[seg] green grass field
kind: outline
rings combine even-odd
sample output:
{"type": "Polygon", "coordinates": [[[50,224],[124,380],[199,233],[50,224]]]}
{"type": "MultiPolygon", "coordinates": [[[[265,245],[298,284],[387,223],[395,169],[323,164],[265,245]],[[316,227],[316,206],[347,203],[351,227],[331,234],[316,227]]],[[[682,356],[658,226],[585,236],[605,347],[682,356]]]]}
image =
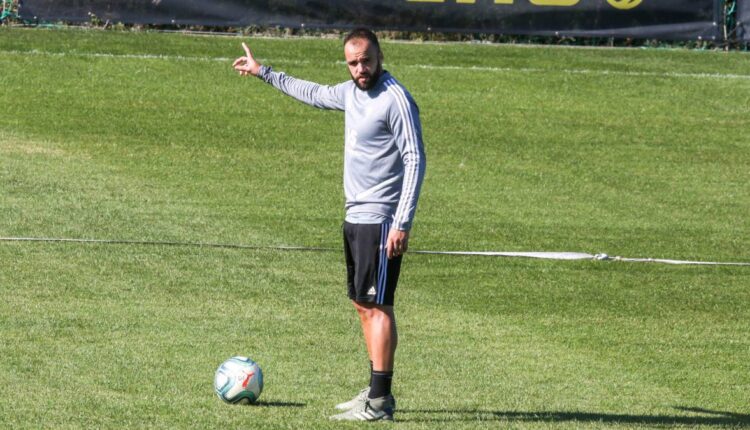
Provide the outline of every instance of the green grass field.
{"type": "MultiPolygon", "coordinates": [[[[408,87],[420,106],[429,166],[411,242],[413,250],[568,251],[689,260],[750,262],[750,66],[749,54],[676,50],[583,49],[452,44],[383,43],[387,68],[408,87]]],[[[0,29],[0,237],[74,238],[341,248],[343,115],[305,107],[254,78],[239,78],[230,67],[244,39],[266,63],[296,76],[328,84],[348,80],[339,41],[192,36],[173,34],[0,29]]],[[[367,360],[355,314],[345,295],[343,253],[155,245],[0,242],[0,428],[356,428],[328,422],[334,404],[353,396],[367,381],[367,360]],[[251,356],[262,365],[267,383],[259,405],[246,407],[223,405],[212,392],[213,372],[224,359],[239,354],[251,356]]],[[[750,268],[587,261],[572,262],[414,254],[407,256],[397,298],[400,338],[394,385],[399,428],[750,428],[750,268]]]]}

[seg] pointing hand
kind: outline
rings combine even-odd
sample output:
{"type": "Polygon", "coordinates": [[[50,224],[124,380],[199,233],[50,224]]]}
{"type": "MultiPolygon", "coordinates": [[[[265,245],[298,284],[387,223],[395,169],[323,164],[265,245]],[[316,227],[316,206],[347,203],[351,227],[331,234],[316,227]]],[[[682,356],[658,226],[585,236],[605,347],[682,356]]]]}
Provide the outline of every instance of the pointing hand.
{"type": "Polygon", "coordinates": [[[249,74],[256,76],[259,73],[261,64],[257,62],[254,58],[252,53],[249,47],[243,42],[242,45],[246,55],[242,57],[237,58],[233,63],[233,68],[242,76],[246,76],[249,74]]]}

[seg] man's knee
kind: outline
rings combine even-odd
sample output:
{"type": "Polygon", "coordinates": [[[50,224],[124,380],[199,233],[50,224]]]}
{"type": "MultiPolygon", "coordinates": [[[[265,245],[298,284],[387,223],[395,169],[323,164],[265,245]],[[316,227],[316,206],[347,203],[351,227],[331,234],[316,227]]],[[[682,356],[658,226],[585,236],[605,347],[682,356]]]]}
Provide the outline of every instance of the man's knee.
{"type": "Polygon", "coordinates": [[[387,305],[381,305],[373,303],[361,302],[353,301],[355,308],[361,317],[368,320],[375,319],[379,319],[383,318],[392,319],[394,314],[393,311],[393,306],[387,305]]]}

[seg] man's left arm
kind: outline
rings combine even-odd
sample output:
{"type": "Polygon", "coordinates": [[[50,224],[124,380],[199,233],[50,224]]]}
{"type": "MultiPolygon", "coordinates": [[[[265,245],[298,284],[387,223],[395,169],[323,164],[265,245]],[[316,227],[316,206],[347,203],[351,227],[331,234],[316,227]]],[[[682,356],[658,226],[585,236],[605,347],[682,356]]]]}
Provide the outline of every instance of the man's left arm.
{"type": "Polygon", "coordinates": [[[401,195],[394,218],[394,222],[387,240],[387,257],[391,258],[401,255],[407,251],[409,235],[416,210],[425,172],[426,162],[422,137],[421,123],[419,117],[419,110],[416,104],[409,94],[397,87],[395,93],[396,101],[389,115],[389,124],[402,158],[404,169],[404,174],[401,195]]]}

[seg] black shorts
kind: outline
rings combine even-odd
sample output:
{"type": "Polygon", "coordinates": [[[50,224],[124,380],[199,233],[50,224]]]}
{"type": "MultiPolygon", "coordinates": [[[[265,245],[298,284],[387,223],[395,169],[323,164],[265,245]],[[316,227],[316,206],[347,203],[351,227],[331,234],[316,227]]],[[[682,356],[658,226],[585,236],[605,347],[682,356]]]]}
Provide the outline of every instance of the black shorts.
{"type": "Polygon", "coordinates": [[[390,228],[390,223],[378,224],[354,224],[345,222],[343,228],[345,259],[346,257],[348,295],[351,300],[360,303],[371,303],[392,306],[394,302],[394,296],[400,272],[402,255],[388,260],[386,252],[387,239],[390,228]]]}

